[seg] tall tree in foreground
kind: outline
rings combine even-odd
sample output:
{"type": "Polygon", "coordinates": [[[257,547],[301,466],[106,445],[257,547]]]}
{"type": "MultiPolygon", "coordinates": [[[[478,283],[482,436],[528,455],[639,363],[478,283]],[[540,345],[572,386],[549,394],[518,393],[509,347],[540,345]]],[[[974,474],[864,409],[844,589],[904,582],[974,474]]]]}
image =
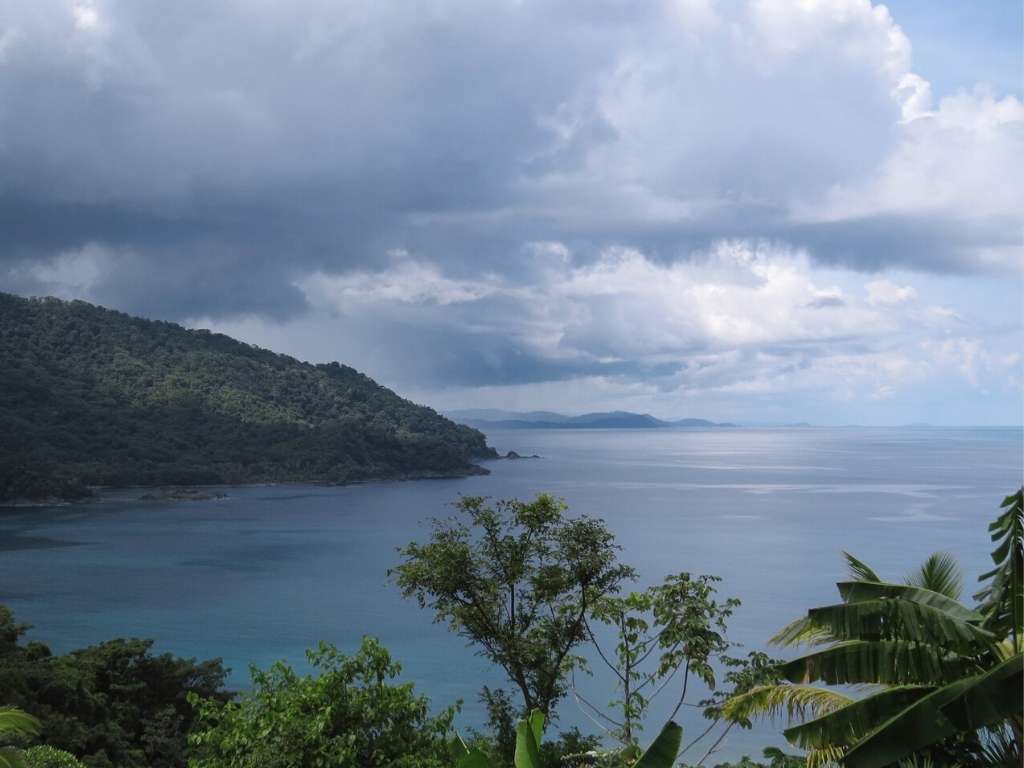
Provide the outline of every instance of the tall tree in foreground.
{"type": "Polygon", "coordinates": [[[617,640],[614,649],[606,651],[592,630],[590,634],[599,657],[615,676],[618,697],[612,704],[614,715],[607,714],[574,689],[575,698],[613,736],[626,745],[635,745],[650,704],[677,677],[677,684],[669,691],[676,703],[668,719],[674,719],[685,702],[691,678],[697,678],[713,691],[717,682],[713,663],[721,661],[730,644],[725,637],[727,620],[741,601],[733,598],[716,600],[717,577],[704,575],[696,576],[684,572],[670,576],[661,584],[623,596],[610,596],[599,601],[592,611],[593,618],[614,628],[617,640]]]}
{"type": "Polygon", "coordinates": [[[1021,556],[1024,537],[1024,488],[1003,500],[1001,516],[989,527],[997,547],[992,556],[997,568],[981,576],[986,585],[975,598],[981,601],[973,610],[958,602],[961,580],[954,560],[943,554],[934,555],[903,584],[883,582],[868,565],[847,554],[853,578],[838,584],[842,603],[809,610],[807,616],[787,626],[772,641],[785,645],[810,644],[813,651],[779,668],[785,683],[755,688],[730,700],[723,711],[731,718],[784,714],[797,723],[784,731],[789,742],[808,750],[808,766],[837,762],[852,768],[881,768],[919,757],[937,766],[1021,764],[1024,657],[1021,653],[1021,556]],[[857,699],[812,684],[874,686],[867,696],[857,699]]]}
{"type": "Polygon", "coordinates": [[[457,515],[433,521],[428,543],[414,543],[400,550],[404,561],[391,572],[404,595],[433,610],[436,622],[444,622],[479,649],[479,653],[501,667],[521,694],[524,714],[536,709],[549,717],[566,691],[567,674],[581,662],[574,650],[587,639],[586,616],[599,600],[618,591],[625,580],[633,578],[633,569],[618,563],[618,546],[603,522],[585,517],[568,518],[566,503],[543,493],[531,502],[512,500],[490,503],[483,497],[464,497],[456,504],[457,515]]]}

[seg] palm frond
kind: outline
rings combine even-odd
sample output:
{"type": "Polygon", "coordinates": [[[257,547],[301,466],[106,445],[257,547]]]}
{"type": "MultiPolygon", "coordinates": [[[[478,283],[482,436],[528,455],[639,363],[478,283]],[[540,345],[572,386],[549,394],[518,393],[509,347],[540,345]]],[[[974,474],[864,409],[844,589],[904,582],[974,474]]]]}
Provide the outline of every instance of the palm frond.
{"type": "Polygon", "coordinates": [[[779,684],[759,686],[732,697],[725,702],[722,709],[723,718],[732,722],[744,724],[756,719],[766,719],[773,720],[784,715],[787,720],[802,720],[809,716],[817,718],[851,703],[852,699],[834,691],[809,685],[783,683],[779,684]]]}
{"type": "Polygon", "coordinates": [[[845,754],[846,750],[841,747],[824,747],[809,750],[806,755],[806,768],[833,768],[841,765],[842,758],[845,754]]]}
{"type": "Polygon", "coordinates": [[[806,616],[795,620],[786,626],[768,640],[770,644],[781,646],[812,645],[819,645],[836,639],[828,632],[806,616]]]}
{"type": "Polygon", "coordinates": [[[919,569],[906,578],[906,584],[933,591],[955,600],[960,600],[963,586],[963,575],[958,563],[952,554],[945,552],[937,552],[929,556],[919,569]]]}
{"type": "Polygon", "coordinates": [[[1020,766],[1022,762],[1022,756],[1020,750],[1020,745],[1014,737],[1011,730],[1006,726],[986,730],[982,735],[980,756],[982,768],[1006,768],[1020,766]]]}
{"type": "Polygon", "coordinates": [[[848,571],[852,579],[860,581],[881,582],[882,580],[872,568],[851,554],[844,551],[843,556],[846,561],[848,571]]]}

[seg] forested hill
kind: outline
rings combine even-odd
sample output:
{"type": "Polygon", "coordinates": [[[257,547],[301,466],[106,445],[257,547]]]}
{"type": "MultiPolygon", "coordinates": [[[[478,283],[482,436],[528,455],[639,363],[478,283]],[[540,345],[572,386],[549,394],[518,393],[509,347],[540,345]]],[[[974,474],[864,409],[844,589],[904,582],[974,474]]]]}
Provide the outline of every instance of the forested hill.
{"type": "Polygon", "coordinates": [[[87,493],[87,486],[166,485],[288,481],[346,482],[369,479],[455,475],[476,472],[472,459],[494,456],[480,431],[451,422],[431,409],[411,403],[348,366],[308,364],[210,332],[136,318],[80,301],[22,298],[0,292],[0,500],[56,496],[66,498],[87,493]]]}

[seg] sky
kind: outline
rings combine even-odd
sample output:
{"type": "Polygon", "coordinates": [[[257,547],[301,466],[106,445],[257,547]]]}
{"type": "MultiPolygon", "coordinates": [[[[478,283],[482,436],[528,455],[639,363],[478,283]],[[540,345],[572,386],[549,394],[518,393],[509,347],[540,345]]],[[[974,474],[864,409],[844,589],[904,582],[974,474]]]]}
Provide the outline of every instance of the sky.
{"type": "Polygon", "coordinates": [[[441,409],[624,410],[741,422],[1021,424],[1024,386],[1024,107],[1021,90],[1022,6],[1019,0],[896,0],[887,6],[862,0],[424,0],[415,4],[377,0],[0,0],[0,291],[87,300],[130,313],[211,329],[306,360],[349,363],[405,396],[441,409]]]}

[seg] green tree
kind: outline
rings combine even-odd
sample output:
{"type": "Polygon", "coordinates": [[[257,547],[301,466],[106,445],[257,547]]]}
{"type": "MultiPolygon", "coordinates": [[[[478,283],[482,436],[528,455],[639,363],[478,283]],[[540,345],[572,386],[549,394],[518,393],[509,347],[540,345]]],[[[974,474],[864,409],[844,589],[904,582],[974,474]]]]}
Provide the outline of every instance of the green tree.
{"type": "Polygon", "coordinates": [[[543,493],[531,502],[511,500],[490,504],[482,497],[465,497],[456,504],[457,516],[434,520],[428,543],[411,543],[400,551],[404,561],[391,572],[404,595],[433,611],[436,622],[447,622],[451,629],[477,646],[481,654],[502,668],[521,694],[524,713],[536,709],[550,716],[557,702],[565,695],[567,675],[582,662],[574,652],[587,638],[586,617],[596,603],[619,590],[624,581],[633,577],[633,569],[618,563],[618,546],[603,522],[585,517],[567,518],[565,503],[543,493]]]}
{"type": "Polygon", "coordinates": [[[990,529],[998,546],[993,555],[997,568],[981,577],[989,583],[979,594],[982,601],[974,610],[958,602],[961,580],[954,560],[939,552],[902,584],[883,582],[869,566],[847,554],[853,579],[838,584],[842,603],[814,609],[773,638],[783,645],[810,644],[815,648],[806,655],[781,666],[778,671],[787,682],[759,687],[731,699],[724,708],[727,717],[749,717],[783,712],[798,723],[784,731],[788,741],[809,751],[808,765],[837,760],[852,768],[882,768],[919,755],[938,765],[1020,763],[1022,735],[1022,686],[1024,682],[1024,656],[1020,653],[1021,613],[1016,601],[1021,592],[1019,558],[1022,540],[1022,490],[1004,500],[1000,517],[990,529]],[[875,690],[858,700],[815,683],[831,685],[871,685],[875,690]]]}
{"type": "Polygon", "coordinates": [[[224,700],[229,696],[222,688],[226,673],[219,660],[200,662],[152,652],[150,640],[115,640],[57,656],[39,641],[22,645],[20,640],[27,627],[16,623],[10,611],[0,605],[0,702],[19,707],[34,716],[40,722],[39,741],[78,756],[89,768],[177,768],[185,763],[187,745],[185,736],[193,722],[193,712],[186,699],[189,693],[224,700]]]}
{"type": "Polygon", "coordinates": [[[413,684],[395,682],[402,668],[376,640],[366,637],[357,653],[348,657],[324,642],[307,656],[317,675],[301,676],[284,662],[279,662],[266,671],[252,670],[253,689],[237,703],[190,697],[199,719],[190,739],[195,751],[188,764],[192,768],[439,768],[450,765],[448,737],[456,710],[453,706],[432,717],[429,713],[427,699],[414,693],[413,684]]]}
{"type": "Polygon", "coordinates": [[[715,599],[718,577],[703,575],[694,577],[684,572],[666,578],[662,584],[623,596],[608,596],[599,601],[592,610],[593,618],[615,629],[617,640],[613,653],[605,653],[594,631],[590,633],[598,655],[614,674],[619,698],[612,703],[617,717],[611,718],[576,692],[577,698],[595,714],[613,727],[613,735],[626,744],[635,744],[650,704],[680,671],[675,707],[668,718],[673,719],[685,702],[691,676],[698,678],[710,689],[717,687],[714,665],[729,647],[725,634],[727,621],[740,602],[732,597],[721,602],[715,599]]]}

